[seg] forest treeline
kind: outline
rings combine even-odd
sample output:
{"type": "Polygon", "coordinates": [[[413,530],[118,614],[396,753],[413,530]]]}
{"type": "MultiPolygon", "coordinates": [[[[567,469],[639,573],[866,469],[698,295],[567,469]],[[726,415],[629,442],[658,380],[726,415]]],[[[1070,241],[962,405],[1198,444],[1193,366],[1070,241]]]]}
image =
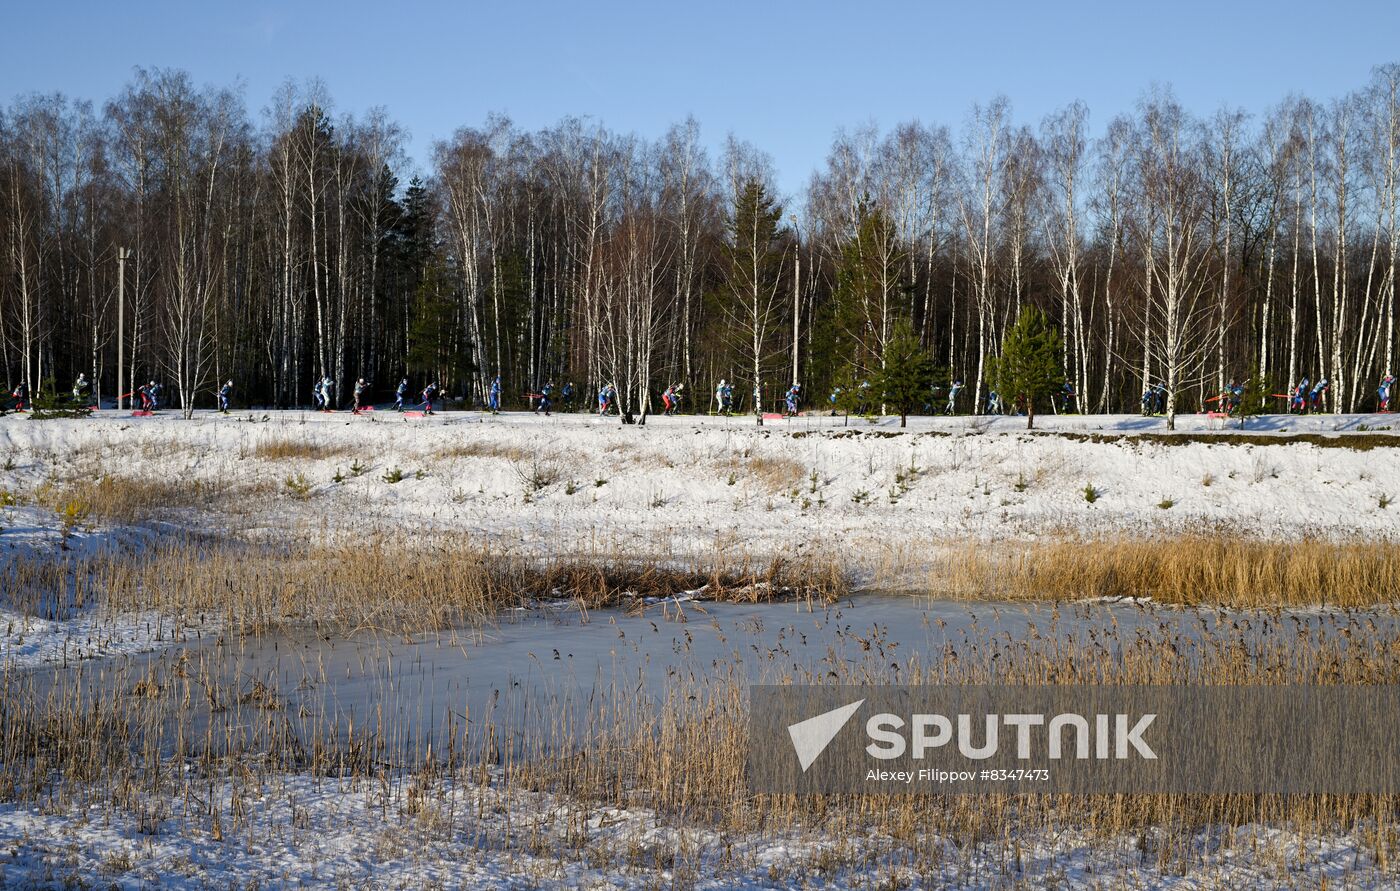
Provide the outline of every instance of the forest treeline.
{"type": "Polygon", "coordinates": [[[1351,94],[1322,100],[1290,95],[1272,108],[1193,115],[1166,88],[1146,91],[1136,108],[1092,127],[1086,107],[1072,103],[1034,124],[1018,122],[1005,98],[975,105],[959,125],[911,123],[840,131],[802,196],[779,196],[770,157],[733,137],[709,154],[695,120],[680,121],[655,141],[575,117],[530,133],[497,116],[434,144],[427,176],[405,180],[404,134],[386,110],[337,117],[324,86],[287,84],[256,114],[234,90],[198,86],[181,70],[143,70],[102,106],[49,93],[20,96],[0,113],[0,360],[8,384],[62,391],[83,371],[110,397],[116,384],[117,250],[125,247],[125,380],[161,379],[177,405],[211,404],[215,380],[236,379],[240,402],[284,406],[309,403],[315,381],[368,379],[386,393],[404,376],[478,403],[498,373],[510,398],[568,379],[584,392],[615,382],[623,410],[637,410],[673,382],[707,394],[724,377],[747,399],[757,381],[767,409],[796,377],[815,398],[878,372],[898,322],[907,322],[948,378],[965,380],[969,411],[984,404],[989,363],[1023,305],[1037,306],[1061,331],[1062,366],[1086,411],[1136,410],[1145,386],[1164,386],[1174,409],[1195,410],[1232,380],[1256,379],[1280,394],[1302,378],[1327,378],[1330,409],[1370,408],[1378,379],[1394,370],[1400,181],[1400,65],[1383,65],[1351,94]]]}

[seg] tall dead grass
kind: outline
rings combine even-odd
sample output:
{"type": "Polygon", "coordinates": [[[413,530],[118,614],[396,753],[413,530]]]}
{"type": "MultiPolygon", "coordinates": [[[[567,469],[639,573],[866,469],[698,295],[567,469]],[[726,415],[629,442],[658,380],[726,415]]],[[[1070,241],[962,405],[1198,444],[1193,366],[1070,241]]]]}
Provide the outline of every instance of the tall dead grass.
{"type": "Polygon", "coordinates": [[[62,602],[74,607],[97,605],[124,612],[154,610],[170,616],[217,615],[236,634],[257,634],[285,626],[310,623],[330,629],[369,627],[397,633],[418,633],[491,620],[503,611],[551,600],[571,600],[584,609],[631,608],[649,600],[704,588],[707,599],[753,602],[787,599],[828,602],[849,592],[849,577],[834,563],[783,560],[727,562],[715,559],[637,561],[620,554],[548,559],[500,553],[462,536],[417,538],[383,537],[362,545],[307,546],[298,548],[216,544],[191,539],[156,542],[137,553],[109,552],[50,561],[11,561],[0,566],[0,583],[7,605],[35,614],[51,615],[55,609],[54,591],[66,591],[62,602]]]}
{"type": "Polygon", "coordinates": [[[264,460],[321,460],[348,455],[352,450],[348,444],[315,442],[285,437],[279,437],[261,440],[255,445],[252,453],[253,457],[264,460]]]}
{"type": "Polygon", "coordinates": [[[1275,542],[1228,536],[1191,535],[1151,540],[1135,540],[1015,542],[991,546],[981,543],[951,548],[938,557],[929,578],[929,589],[941,595],[980,599],[1049,600],[1144,597],[1182,605],[1215,604],[1247,608],[1319,606],[1363,607],[1400,601],[1400,550],[1373,544],[1331,542],[1309,539],[1292,542],[1275,542]]]}
{"type": "MultiPolygon", "coordinates": [[[[616,808],[645,809],[665,827],[713,830],[723,840],[755,837],[822,856],[774,865],[770,882],[798,886],[888,857],[941,885],[986,884],[1015,887],[1034,876],[1021,847],[1077,834],[1111,841],[1106,855],[1171,877],[1189,876],[1199,858],[1198,832],[1210,833],[1208,844],[1252,850],[1258,841],[1245,826],[1285,827],[1303,839],[1345,834],[1358,846],[1358,866],[1395,876],[1400,798],[1374,795],[753,795],[746,784],[748,686],[753,669],[794,683],[1215,684],[1400,684],[1400,654],[1394,631],[1357,614],[1335,614],[1313,629],[1276,617],[1264,617],[1248,629],[1217,622],[1206,635],[1165,624],[1130,627],[1105,622],[1090,636],[1066,635],[1057,621],[1016,641],[994,627],[963,629],[939,652],[903,652],[842,616],[842,645],[828,657],[795,670],[789,643],[671,671],[657,699],[630,677],[601,682],[587,702],[532,701],[523,723],[504,690],[498,707],[484,714],[444,715],[431,747],[424,742],[424,719],[391,651],[366,650],[352,679],[380,691],[380,706],[371,715],[346,715],[335,708],[335,687],[311,659],[292,672],[249,675],[236,647],[220,646],[58,674],[50,680],[0,671],[0,796],[56,808],[88,806],[91,819],[112,808],[149,816],[152,836],[167,832],[166,809],[176,805],[197,821],[231,830],[254,825],[269,783],[278,771],[293,770],[332,778],[339,789],[376,791],[376,800],[418,809],[450,788],[489,788],[504,801],[550,793],[582,827],[591,819],[615,819],[616,808]],[[962,871],[980,845],[1000,853],[1003,868],[993,876],[962,871]],[[237,778],[216,797],[214,777],[237,778]],[[1137,840],[1119,852],[1111,846],[1126,838],[1137,840]]],[[[685,833],[660,832],[646,851],[599,847],[589,832],[576,831],[550,841],[562,863],[583,859],[608,870],[675,865],[685,833]]],[[[1294,849],[1258,864],[1299,887],[1319,884],[1307,850],[1294,849]]],[[[438,814],[440,831],[473,838],[485,825],[481,808],[461,807],[438,814]]],[[[538,844],[538,835],[526,829],[513,844],[538,844]]]]}
{"type": "Polygon", "coordinates": [[[219,482],[197,479],[149,477],[129,477],[105,475],[98,478],[80,477],[62,481],[47,481],[35,490],[35,502],[62,515],[80,515],[84,520],[126,524],[140,523],[167,511],[209,506],[213,499],[225,492],[225,486],[219,482]]]}
{"type": "Polygon", "coordinates": [[[526,461],[531,454],[522,446],[485,440],[468,440],[445,445],[436,450],[434,456],[443,459],[474,458],[500,458],[515,462],[526,461]]]}
{"type": "Polygon", "coordinates": [[[807,473],[806,467],[798,460],[780,455],[753,455],[737,463],[738,466],[770,492],[775,493],[786,491],[798,486],[807,473]]]}

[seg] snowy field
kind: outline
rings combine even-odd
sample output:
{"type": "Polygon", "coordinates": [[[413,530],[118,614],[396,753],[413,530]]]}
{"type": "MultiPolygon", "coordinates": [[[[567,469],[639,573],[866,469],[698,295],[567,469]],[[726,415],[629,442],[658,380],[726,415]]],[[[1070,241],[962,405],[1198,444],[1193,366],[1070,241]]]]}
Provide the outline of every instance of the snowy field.
{"type": "MultiPolygon", "coordinates": [[[[1164,421],[1130,416],[1051,416],[1038,419],[1039,431],[1026,434],[1023,418],[912,418],[906,431],[894,420],[804,417],[757,426],[751,418],[653,417],[642,427],[581,415],[444,413],[422,420],[382,411],[367,415],[259,412],[181,420],[176,414],[35,422],[11,416],[0,421],[0,488],[23,499],[48,480],[111,476],[159,481],[171,487],[172,505],[161,521],[205,530],[209,518],[184,512],[179,491],[205,484],[222,493],[229,533],[254,537],[302,534],[352,538],[384,530],[442,529],[475,533],[506,547],[549,553],[614,549],[641,554],[741,553],[798,555],[819,547],[856,566],[901,548],[912,553],[950,539],[1158,533],[1207,528],[1266,537],[1397,538],[1400,513],[1383,505],[1400,493],[1392,482],[1392,448],[1324,448],[1287,438],[1292,434],[1363,437],[1368,446],[1393,436],[1391,415],[1269,417],[1250,420],[1250,444],[1233,444],[1234,430],[1200,443],[1209,422],[1202,416],[1182,416],[1172,445],[1143,435],[1164,433],[1164,421]],[[321,456],[260,457],[260,448],[282,444],[318,449],[321,456]]],[[[0,549],[56,542],[51,517],[13,510],[0,513],[0,549]]],[[[112,532],[84,527],[82,536],[112,532]]]]}

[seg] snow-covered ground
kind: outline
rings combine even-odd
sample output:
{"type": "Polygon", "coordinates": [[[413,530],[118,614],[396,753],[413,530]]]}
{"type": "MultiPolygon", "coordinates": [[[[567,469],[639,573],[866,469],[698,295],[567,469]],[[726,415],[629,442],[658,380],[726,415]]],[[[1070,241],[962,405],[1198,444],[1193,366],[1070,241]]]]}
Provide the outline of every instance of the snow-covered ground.
{"type": "MultiPolygon", "coordinates": [[[[1130,416],[1046,417],[1028,434],[1022,418],[911,418],[910,425],[814,416],[756,426],[752,418],[650,418],[644,427],[579,415],[445,413],[428,419],[260,411],[223,416],[132,418],[106,412],[87,420],[0,419],[0,559],[14,562],[132,547],[170,530],[271,540],[359,540],[418,531],[462,532],[503,551],[554,556],[600,552],[653,557],[813,555],[861,569],[887,562],[908,566],[942,545],[1062,535],[1149,535],[1198,530],[1279,538],[1400,540],[1400,485],[1393,482],[1400,440],[1388,415],[1253,419],[1248,430],[1271,441],[1197,440],[1209,421],[1185,415],[1169,442],[1161,420],[1130,416]],[[130,526],[90,519],[68,524],[39,493],[101,476],[164,483],[170,500],[130,526]],[[1326,447],[1289,438],[1299,433],[1353,438],[1367,449],[1326,447]],[[316,446],[320,457],[267,457],[260,447],[316,446]]],[[[1394,875],[1377,871],[1369,838],[1250,825],[1226,835],[1204,829],[1187,845],[1156,843],[1147,835],[1030,834],[979,844],[933,837],[920,842],[925,870],[910,869],[908,842],[866,835],[832,841],[819,832],[738,834],[676,823],[640,807],[580,810],[578,802],[441,781],[419,789],[411,776],[357,784],[301,775],[271,774],[253,778],[191,780],[191,794],[172,789],[140,812],[81,801],[0,804],[0,887],[94,886],[601,887],[1011,886],[1212,888],[1392,886],[1394,875]],[[222,802],[219,822],[199,802],[222,802]]],[[[26,615],[0,593],[0,667],[18,668],[160,649],[178,636],[218,630],[176,626],[160,615],[104,616],[96,606],[50,619],[26,615]]]]}
{"type": "MultiPolygon", "coordinates": [[[[258,412],[182,420],[175,415],[36,422],[8,416],[0,426],[0,487],[23,500],[47,479],[110,475],[165,481],[177,493],[201,483],[222,494],[240,535],[287,537],[295,531],[354,539],[385,530],[443,529],[476,534],[506,548],[551,553],[613,549],[640,554],[835,552],[852,564],[898,547],[912,552],[950,539],[1154,533],[1208,528],[1273,537],[1400,538],[1400,511],[1383,504],[1400,493],[1392,478],[1393,448],[1324,448],[1286,438],[1295,432],[1349,437],[1368,429],[1400,445],[1388,415],[1272,417],[1251,420],[1251,430],[1279,440],[1277,445],[1189,441],[1209,423],[1201,416],[1180,417],[1174,445],[1138,434],[1163,432],[1163,420],[1126,416],[1049,416],[1037,420],[1045,432],[1103,435],[1111,441],[1023,432],[1023,418],[913,418],[905,431],[897,421],[807,417],[757,426],[752,418],[652,417],[644,427],[581,415],[447,413],[411,420],[384,411],[370,415],[258,412]],[[258,458],[260,443],[310,443],[332,452],[323,458],[258,458]]],[[[20,537],[11,529],[0,534],[0,551],[20,537]]],[[[204,530],[208,518],[186,515],[188,525],[204,530]]]]}
{"type": "Polygon", "coordinates": [[[95,805],[58,811],[48,807],[0,804],[0,883],[5,887],[203,888],[212,887],[320,887],[385,889],[558,887],[563,888],[1003,888],[1007,887],[1204,889],[1393,887],[1394,874],[1379,868],[1365,841],[1348,835],[1295,831],[1260,825],[1201,830],[1191,838],[1164,843],[1153,833],[1097,837],[1078,831],[1017,835],[967,845],[935,835],[910,843],[871,833],[837,840],[818,832],[731,832],[676,824],[643,808],[585,807],[543,794],[401,777],[354,782],[297,775],[239,781],[193,781],[194,797],[151,800],[142,826],[129,813],[95,805]],[[240,826],[229,801],[236,796],[242,801],[240,826]],[[202,805],[211,800],[222,813],[216,821],[202,805]]]}
{"type": "Polygon", "coordinates": [[[41,665],[64,665],[83,660],[147,652],[217,630],[217,621],[212,619],[197,627],[153,611],[111,615],[100,609],[88,609],[60,619],[41,618],[6,608],[0,602],[0,668],[25,668],[41,665]]]}

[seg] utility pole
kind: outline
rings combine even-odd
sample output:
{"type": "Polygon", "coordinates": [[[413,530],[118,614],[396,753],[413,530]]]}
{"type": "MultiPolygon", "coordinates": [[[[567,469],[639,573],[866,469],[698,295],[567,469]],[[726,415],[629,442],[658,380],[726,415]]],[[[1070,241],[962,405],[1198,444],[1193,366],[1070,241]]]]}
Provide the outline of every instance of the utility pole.
{"type": "Polygon", "coordinates": [[[793,299],[792,383],[797,385],[799,373],[799,345],[800,339],[799,330],[800,308],[800,234],[797,225],[797,219],[796,215],[790,215],[793,225],[795,235],[798,239],[795,245],[795,265],[793,299]]]}
{"type": "Polygon", "coordinates": [[[117,408],[119,412],[123,407],[124,332],[124,266],[131,253],[125,248],[118,248],[117,254],[118,266],[117,339],[117,373],[116,384],[117,408]]]}

